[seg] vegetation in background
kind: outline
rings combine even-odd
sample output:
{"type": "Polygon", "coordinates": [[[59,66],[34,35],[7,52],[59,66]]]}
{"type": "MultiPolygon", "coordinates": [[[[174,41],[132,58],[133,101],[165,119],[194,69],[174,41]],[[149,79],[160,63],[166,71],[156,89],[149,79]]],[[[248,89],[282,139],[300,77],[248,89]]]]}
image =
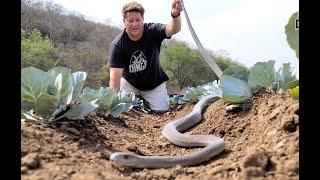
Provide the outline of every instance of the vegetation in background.
{"type": "MultiPolygon", "coordinates": [[[[285,27],[285,33],[287,37],[287,41],[289,45],[295,52],[297,58],[299,59],[299,11],[294,13],[293,13],[288,21],[287,25],[285,27]]],[[[297,87],[295,88],[294,88],[292,93],[292,97],[297,100],[299,99],[299,84],[298,80],[291,85],[291,86],[295,85],[297,87]]]]}
{"type": "MultiPolygon", "coordinates": [[[[86,71],[88,75],[85,86],[91,87],[97,89],[100,87],[108,86],[109,77],[108,54],[110,44],[114,37],[121,32],[122,28],[111,26],[107,21],[105,24],[92,22],[86,19],[83,15],[69,12],[60,5],[55,4],[50,1],[21,0],[21,27],[24,29],[22,34],[30,33],[33,29],[38,29],[42,36],[51,40],[51,45],[55,50],[55,54],[48,57],[57,61],[48,61],[46,58],[39,58],[39,61],[49,63],[44,67],[32,57],[27,62],[25,57],[23,60],[23,67],[33,66],[44,70],[48,70],[56,65],[67,67],[75,71],[86,71]],[[55,62],[55,64],[50,64],[51,62],[55,62]]],[[[189,47],[186,43],[173,39],[166,41],[165,40],[161,55],[161,62],[170,79],[168,85],[181,88],[180,89],[190,86],[195,86],[206,83],[211,82],[217,78],[216,76],[205,63],[198,51],[189,47]]],[[[238,64],[228,57],[221,54],[210,52],[222,70],[233,65],[238,64]]],[[[22,53],[27,53],[24,49],[22,53]]]]}
{"type": "Polygon", "coordinates": [[[97,103],[99,106],[96,111],[98,114],[103,116],[111,114],[114,118],[118,116],[122,113],[129,112],[133,107],[133,105],[137,105],[140,101],[139,98],[136,98],[134,93],[133,92],[129,92],[121,91],[121,89],[118,93],[115,89],[109,87],[103,88],[105,87],[100,87],[100,89],[96,90],[97,89],[92,89],[89,87],[85,87],[80,98],[81,99],[81,103],[88,103],[98,99],[97,103]]]}
{"type": "MultiPolygon", "coordinates": [[[[195,86],[208,83],[218,79],[218,78],[215,74],[206,63],[198,50],[191,49],[187,44],[179,42],[166,46],[162,49],[161,56],[161,63],[165,71],[168,75],[170,79],[169,83],[173,86],[179,87],[181,91],[184,87],[195,86]]],[[[246,68],[225,55],[211,52],[211,55],[218,65],[223,70],[227,68],[232,66],[236,66],[240,68],[246,69],[246,68]]]]}
{"type": "Polygon", "coordinates": [[[166,48],[163,48],[161,54],[161,63],[165,71],[168,75],[170,79],[169,83],[174,86],[178,86],[181,89],[188,86],[194,86],[208,82],[214,80],[215,76],[211,69],[207,66],[201,58],[201,55],[186,45],[181,43],[182,44],[176,44],[166,48]]]}
{"type": "Polygon", "coordinates": [[[27,32],[23,29],[21,29],[21,64],[22,68],[33,66],[44,70],[48,70],[58,65],[59,61],[57,57],[57,48],[55,48],[51,40],[47,37],[42,35],[40,31],[34,28],[31,32],[27,32]]]}
{"type": "MultiPolygon", "coordinates": [[[[89,72],[85,86],[89,86],[95,88],[108,85],[109,77],[109,71],[105,72],[108,68],[108,52],[111,40],[122,30],[120,28],[101,23],[97,23],[87,20],[83,15],[72,12],[69,12],[61,6],[48,1],[22,0],[21,3],[21,27],[24,29],[22,34],[30,33],[33,29],[38,29],[44,37],[48,37],[57,51],[55,56],[59,61],[59,65],[62,66],[67,67],[75,71],[82,71],[89,72]]],[[[32,66],[47,70],[53,67],[43,68],[36,62],[22,65],[22,68],[32,66]]]]}
{"type": "Polygon", "coordinates": [[[292,14],[286,26],[285,27],[285,32],[287,37],[287,41],[290,47],[295,51],[297,59],[298,57],[299,59],[299,27],[297,25],[299,18],[299,12],[296,12],[292,14]]]}

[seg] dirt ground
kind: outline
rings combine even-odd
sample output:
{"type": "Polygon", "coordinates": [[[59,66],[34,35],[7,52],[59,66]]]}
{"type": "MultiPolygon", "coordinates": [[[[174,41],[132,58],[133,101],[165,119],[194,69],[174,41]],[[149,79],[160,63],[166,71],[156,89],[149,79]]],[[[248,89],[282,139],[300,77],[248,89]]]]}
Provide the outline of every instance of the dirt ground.
{"type": "Polygon", "coordinates": [[[84,120],[62,122],[49,126],[26,122],[21,124],[21,180],[47,180],[51,179],[60,180],[65,179],[78,180],[127,179],[245,179],[270,179],[274,180],[299,179],[299,103],[291,98],[288,92],[279,94],[264,90],[255,94],[251,101],[241,107],[238,111],[226,112],[227,103],[220,99],[203,110],[203,118],[200,123],[185,133],[194,134],[212,134],[221,137],[225,140],[226,148],[223,152],[207,162],[195,166],[187,167],[176,166],[171,168],[149,169],[143,169],[112,166],[108,160],[110,153],[117,151],[130,151],[142,155],[167,155],[176,156],[185,155],[200,149],[198,148],[184,148],[173,145],[160,135],[165,123],[181,118],[191,112],[194,104],[182,105],[162,115],[147,114],[140,111],[133,110],[117,118],[107,117],[98,117],[93,113],[84,120]]]}

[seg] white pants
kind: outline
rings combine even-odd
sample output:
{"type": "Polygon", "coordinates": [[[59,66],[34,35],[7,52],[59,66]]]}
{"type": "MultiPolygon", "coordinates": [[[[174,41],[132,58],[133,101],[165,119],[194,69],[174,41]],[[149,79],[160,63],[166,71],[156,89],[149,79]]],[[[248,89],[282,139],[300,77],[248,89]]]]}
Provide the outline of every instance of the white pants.
{"type": "Polygon", "coordinates": [[[150,108],[155,111],[167,111],[169,107],[169,97],[167,93],[166,84],[166,82],[164,82],[158,86],[154,89],[153,90],[141,91],[133,86],[123,78],[121,78],[120,85],[120,90],[123,90],[129,92],[133,92],[136,94],[134,95],[139,95],[143,97],[145,100],[149,102],[150,108]]]}

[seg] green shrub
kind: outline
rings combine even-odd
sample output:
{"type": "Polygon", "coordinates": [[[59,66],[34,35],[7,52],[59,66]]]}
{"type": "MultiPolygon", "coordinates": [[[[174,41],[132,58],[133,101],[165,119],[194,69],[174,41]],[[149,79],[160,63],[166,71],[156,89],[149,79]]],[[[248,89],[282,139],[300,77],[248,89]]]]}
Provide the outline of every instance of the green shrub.
{"type": "Polygon", "coordinates": [[[54,46],[50,39],[47,37],[43,37],[40,31],[36,29],[35,29],[30,32],[26,32],[25,30],[21,29],[21,68],[29,67],[31,66],[36,67],[42,70],[46,71],[58,65],[59,61],[57,57],[57,50],[54,46]]]}
{"type": "MultiPolygon", "coordinates": [[[[199,51],[191,48],[187,44],[181,43],[175,43],[164,47],[161,53],[161,63],[163,66],[165,72],[166,72],[170,79],[168,84],[171,86],[178,87],[182,89],[189,86],[196,86],[208,83],[218,79],[216,75],[204,60],[202,56],[199,51]]],[[[229,57],[225,54],[219,53],[214,54],[213,52],[210,52],[211,56],[215,61],[222,71],[231,66],[236,66],[247,71],[246,67],[234,61],[229,57]]]]}

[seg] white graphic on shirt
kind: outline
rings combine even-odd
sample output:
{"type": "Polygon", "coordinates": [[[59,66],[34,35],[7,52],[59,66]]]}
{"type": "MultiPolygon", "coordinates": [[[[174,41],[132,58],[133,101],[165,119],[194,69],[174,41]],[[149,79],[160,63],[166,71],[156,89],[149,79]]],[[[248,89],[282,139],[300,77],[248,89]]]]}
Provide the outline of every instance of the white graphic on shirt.
{"type": "Polygon", "coordinates": [[[131,57],[130,62],[129,68],[129,72],[132,73],[143,71],[145,69],[147,65],[147,61],[145,56],[143,52],[139,50],[135,51],[131,57]]]}

